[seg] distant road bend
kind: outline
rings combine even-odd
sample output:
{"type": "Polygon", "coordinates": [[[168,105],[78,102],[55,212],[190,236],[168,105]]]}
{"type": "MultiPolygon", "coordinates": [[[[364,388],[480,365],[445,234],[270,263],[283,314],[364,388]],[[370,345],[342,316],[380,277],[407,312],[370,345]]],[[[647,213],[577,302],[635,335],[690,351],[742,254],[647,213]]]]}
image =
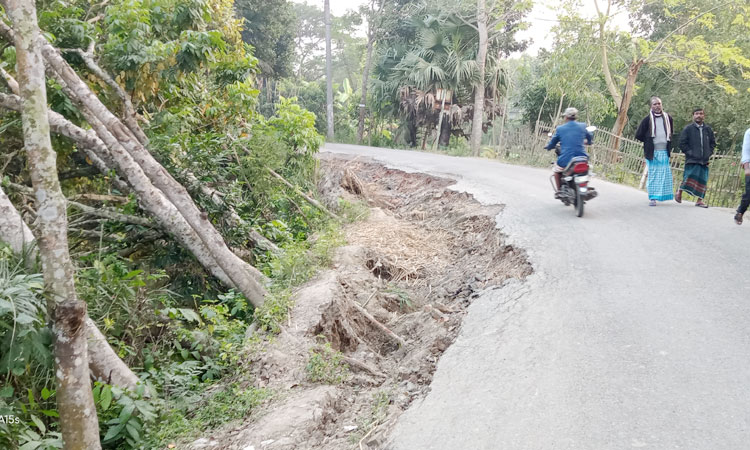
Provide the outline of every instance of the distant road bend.
{"type": "Polygon", "coordinates": [[[629,449],[750,450],[750,224],[735,226],[730,209],[693,207],[691,203],[667,202],[651,208],[644,192],[594,179],[599,197],[587,203],[584,218],[576,218],[573,209],[553,199],[548,170],[506,165],[489,160],[327,143],[323,151],[370,157],[391,167],[450,177],[458,181],[452,188],[472,194],[479,202],[506,204],[497,222],[511,243],[526,250],[536,272],[527,280],[486,292],[471,305],[459,337],[440,360],[429,395],[406,411],[397,425],[389,448],[395,450],[496,450],[590,450],[629,449]]]}

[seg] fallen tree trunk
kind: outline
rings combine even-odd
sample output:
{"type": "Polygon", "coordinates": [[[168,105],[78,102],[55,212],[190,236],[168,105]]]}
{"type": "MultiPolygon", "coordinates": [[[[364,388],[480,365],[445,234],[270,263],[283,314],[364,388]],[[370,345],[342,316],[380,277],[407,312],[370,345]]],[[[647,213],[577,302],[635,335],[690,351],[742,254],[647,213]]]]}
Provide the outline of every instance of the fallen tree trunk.
{"type": "MultiPolygon", "coordinates": [[[[126,177],[133,188],[139,191],[139,200],[145,204],[151,199],[161,203],[161,207],[148,208],[149,212],[171,232],[182,223],[175,223],[174,214],[164,217],[164,211],[176,208],[177,212],[193,231],[192,236],[197,235],[205,253],[203,258],[190,249],[207,269],[224,283],[241,291],[255,307],[262,305],[266,293],[264,287],[265,275],[230,251],[223,238],[208,220],[207,215],[199,210],[183,186],[179,183],[159,164],[131,131],[113,114],[108,110],[48,41],[41,35],[36,38],[52,75],[63,87],[64,92],[79,106],[80,111],[92,127],[98,137],[105,145],[120,170],[126,177]],[[138,177],[138,182],[130,177],[138,177]]],[[[0,24],[0,31],[10,42],[16,42],[15,32],[4,24],[0,24]]],[[[186,233],[173,233],[184,245],[196,248],[196,244],[186,237],[186,233]]]]}
{"type": "Polygon", "coordinates": [[[89,123],[113,155],[122,151],[129,153],[154,186],[160,190],[175,207],[197,234],[218,265],[236,288],[242,292],[254,306],[261,306],[265,295],[265,290],[261,284],[265,278],[259,271],[230,251],[223,238],[194,203],[184,187],[179,183],[159,164],[131,131],[113,114],[108,110],[48,41],[41,35],[38,40],[46,61],[58,77],[58,81],[65,86],[66,93],[79,107],[89,123]]]}
{"type": "MultiPolygon", "coordinates": [[[[223,270],[195,231],[184,219],[174,205],[164,196],[162,191],[156,189],[140,167],[126,151],[121,147],[116,139],[111,139],[113,151],[109,149],[94,131],[81,129],[54,112],[49,112],[51,128],[58,133],[74,140],[83,148],[93,150],[96,160],[101,161],[102,170],[110,171],[100,156],[106,155],[135,189],[135,193],[142,208],[155,218],[161,227],[175,238],[180,244],[191,252],[205,269],[228,287],[237,287],[257,307],[262,301],[264,290],[254,294],[253,286],[243,290],[223,270]]],[[[0,106],[15,110],[20,108],[19,99],[15,96],[0,94],[0,106]]],[[[97,123],[96,117],[83,109],[84,114],[92,122],[97,123]]],[[[263,276],[258,272],[255,276],[262,281],[263,276]]]]}
{"type": "Polygon", "coordinates": [[[89,52],[86,52],[81,49],[76,49],[72,50],[82,58],[86,65],[92,72],[109,86],[110,86],[119,98],[123,105],[123,121],[128,128],[143,146],[148,145],[148,139],[146,135],[140,127],[137,122],[135,109],[126,91],[103,69],[95,62],[92,52],[96,42],[91,41],[89,52]]]}
{"type": "MultiPolygon", "coordinates": [[[[216,277],[223,283],[232,287],[232,282],[215,262],[191,227],[182,218],[171,203],[164,199],[160,192],[151,186],[148,190],[148,181],[141,173],[140,177],[143,184],[137,184],[136,196],[143,197],[142,205],[146,211],[151,212],[157,223],[162,229],[168,232],[179,242],[192,253],[207,271],[216,277]],[[161,211],[154,215],[153,211],[161,211]]],[[[11,184],[11,186],[28,194],[29,187],[11,184]]],[[[134,176],[138,178],[138,166],[132,163],[134,176]]]]}
{"type": "MultiPolygon", "coordinates": [[[[106,146],[99,138],[93,130],[84,130],[66,119],[62,115],[50,110],[49,115],[51,129],[57,134],[67,137],[75,142],[102,174],[109,174],[116,166],[106,146]]],[[[187,180],[191,188],[198,191],[218,207],[225,211],[225,215],[230,226],[246,226],[246,222],[240,217],[232,207],[224,202],[219,193],[199,181],[196,176],[189,171],[185,171],[183,175],[187,180]]],[[[249,227],[249,237],[251,243],[261,249],[279,255],[282,251],[272,242],[255,230],[249,227]]],[[[0,93],[0,107],[15,111],[20,111],[20,100],[17,96],[0,93]]],[[[130,188],[120,177],[116,177],[111,181],[119,191],[125,193],[131,192],[130,188]]]]}
{"type": "Polygon", "coordinates": [[[104,336],[93,321],[87,317],[86,322],[86,332],[88,344],[89,369],[94,379],[109,384],[130,390],[134,390],[141,381],[118,356],[109,344],[104,336]]]}

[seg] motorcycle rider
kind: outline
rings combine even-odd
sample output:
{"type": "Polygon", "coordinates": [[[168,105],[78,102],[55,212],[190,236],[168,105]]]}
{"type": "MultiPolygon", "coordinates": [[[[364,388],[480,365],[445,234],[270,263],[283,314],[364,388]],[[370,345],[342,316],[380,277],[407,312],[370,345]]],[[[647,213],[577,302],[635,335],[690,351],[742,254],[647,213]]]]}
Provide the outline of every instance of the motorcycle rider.
{"type": "Polygon", "coordinates": [[[553,169],[554,176],[556,187],[555,198],[559,198],[561,186],[561,175],[565,168],[574,157],[582,156],[588,158],[583,145],[585,138],[587,145],[593,144],[593,136],[586,128],[585,124],[577,121],[578,109],[569,106],[564,112],[565,124],[556,128],[555,133],[549,142],[544,148],[549,151],[554,148],[559,141],[560,145],[560,154],[553,169]]]}

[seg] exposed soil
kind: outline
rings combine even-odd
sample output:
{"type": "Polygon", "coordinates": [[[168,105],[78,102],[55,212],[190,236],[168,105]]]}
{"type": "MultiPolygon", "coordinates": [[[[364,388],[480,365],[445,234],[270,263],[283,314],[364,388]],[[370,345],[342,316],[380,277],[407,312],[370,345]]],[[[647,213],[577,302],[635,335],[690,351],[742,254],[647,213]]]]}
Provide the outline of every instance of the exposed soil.
{"type": "Polygon", "coordinates": [[[439,357],[456,339],[465,309],[483,290],[497,286],[510,278],[524,279],[532,270],[523,252],[505,243],[504,236],[497,230],[495,220],[502,206],[481,206],[472,196],[449,189],[454,180],[390,169],[376,163],[326,154],[321,156],[322,180],[318,189],[329,208],[337,209],[342,199],[349,203],[364,202],[371,208],[367,219],[345,227],[348,245],[338,250],[332,269],[323,273],[294,293],[295,304],[288,323],[281,334],[265,343],[247,362],[256,386],[269,388],[280,394],[264,408],[263,414],[226,427],[192,443],[189,448],[254,449],[381,449],[396,420],[413,400],[427,394],[439,357]],[[349,374],[342,383],[310,383],[308,365],[312,350],[322,351],[325,342],[341,354],[349,374]]]}

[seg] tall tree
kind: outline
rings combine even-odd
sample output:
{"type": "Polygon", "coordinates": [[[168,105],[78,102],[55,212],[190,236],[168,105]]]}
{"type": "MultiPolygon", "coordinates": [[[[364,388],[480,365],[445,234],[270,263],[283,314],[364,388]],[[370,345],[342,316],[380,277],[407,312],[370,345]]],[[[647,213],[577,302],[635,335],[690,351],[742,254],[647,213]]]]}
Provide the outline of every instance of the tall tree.
{"type": "Polygon", "coordinates": [[[475,156],[479,154],[484,127],[486,88],[486,70],[489,47],[493,44],[500,49],[499,56],[503,55],[503,50],[510,51],[524,48],[525,43],[515,42],[514,34],[524,26],[523,19],[527,13],[531,10],[532,2],[528,0],[491,0],[489,4],[484,0],[477,0],[475,14],[469,18],[463,14],[459,13],[463,20],[477,31],[477,40],[476,65],[479,77],[474,83],[474,95],[472,125],[470,144],[472,152],[475,156]]]}
{"type": "Polygon", "coordinates": [[[263,76],[278,79],[292,75],[292,66],[294,57],[295,33],[296,20],[292,3],[287,0],[235,0],[234,4],[238,15],[244,19],[244,25],[241,33],[243,41],[254,46],[254,55],[258,60],[258,65],[263,76]]]}
{"type": "Polygon", "coordinates": [[[367,89],[372,62],[372,58],[374,43],[380,27],[380,17],[386,0],[371,0],[369,8],[367,11],[367,40],[365,65],[363,70],[361,91],[360,102],[358,106],[359,110],[357,138],[357,143],[361,144],[363,138],[365,117],[367,98],[367,89]]]}
{"type": "Polygon", "coordinates": [[[74,282],[74,269],[68,250],[66,204],[57,175],[56,154],[52,148],[47,111],[47,99],[44,63],[41,46],[42,37],[38,25],[34,1],[14,0],[3,0],[3,5],[16,30],[17,71],[22,103],[22,117],[25,146],[37,203],[40,234],[40,250],[45,283],[48,295],[48,309],[53,325],[58,410],[62,412],[60,422],[65,449],[100,449],[98,420],[89,379],[86,332],[86,305],[78,299],[74,282]]]}
{"type": "Polygon", "coordinates": [[[330,140],[334,138],[334,116],[333,101],[332,68],[331,29],[330,0],[324,0],[325,39],[326,43],[326,107],[327,129],[327,138],[330,140]]]}
{"type": "Polygon", "coordinates": [[[475,157],[479,155],[483,132],[484,112],[485,86],[484,81],[489,37],[488,34],[488,15],[485,0],[477,0],[476,22],[478,37],[478,48],[476,62],[478,73],[478,81],[474,86],[474,109],[470,142],[472,153],[475,157]]]}

